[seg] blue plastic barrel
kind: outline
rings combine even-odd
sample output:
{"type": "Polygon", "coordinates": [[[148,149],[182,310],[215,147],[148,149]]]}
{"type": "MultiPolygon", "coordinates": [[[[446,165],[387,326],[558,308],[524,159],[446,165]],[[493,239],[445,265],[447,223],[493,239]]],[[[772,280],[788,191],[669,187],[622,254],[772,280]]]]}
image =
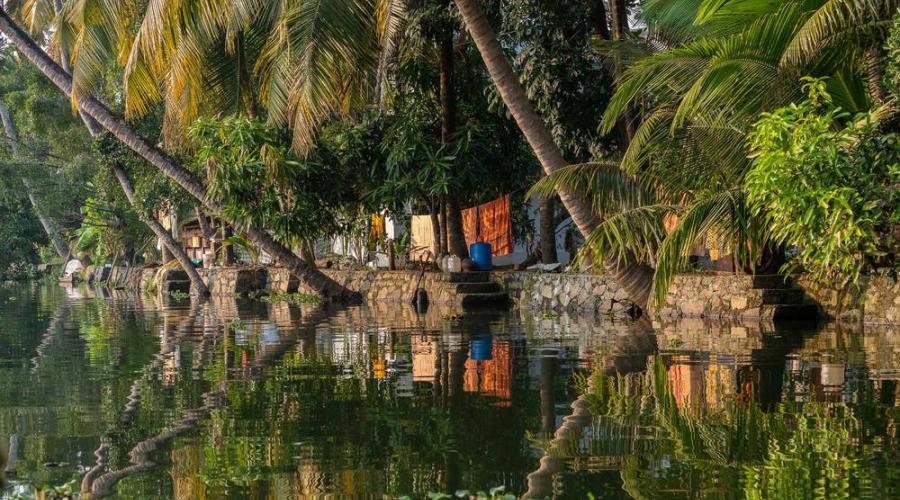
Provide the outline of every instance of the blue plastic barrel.
{"type": "Polygon", "coordinates": [[[470,358],[475,361],[484,361],[492,359],[492,336],[488,335],[489,336],[480,336],[474,337],[471,341],[470,358]]]}
{"type": "Polygon", "coordinates": [[[492,248],[489,243],[479,242],[470,245],[470,256],[476,270],[479,271],[488,271],[492,270],[492,248]]]}

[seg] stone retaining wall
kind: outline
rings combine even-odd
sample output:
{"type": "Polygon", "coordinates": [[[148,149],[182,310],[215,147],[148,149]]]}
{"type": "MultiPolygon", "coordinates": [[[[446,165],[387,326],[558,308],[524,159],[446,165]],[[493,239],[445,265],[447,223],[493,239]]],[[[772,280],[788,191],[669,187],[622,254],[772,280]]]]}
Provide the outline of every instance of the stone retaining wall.
{"type": "Polygon", "coordinates": [[[753,276],[735,275],[691,274],[678,276],[669,288],[664,302],[653,311],[654,317],[671,318],[704,318],[722,320],[752,319],[756,318],[767,319],[767,312],[761,291],[754,289],[753,276]]]}
{"type": "MultiPolygon", "coordinates": [[[[520,309],[564,313],[622,315],[630,306],[627,296],[609,276],[599,275],[525,272],[491,272],[491,280],[498,283],[520,309]]],[[[655,318],[703,318],[717,320],[769,320],[774,308],[752,276],[735,275],[695,274],[678,276],[668,292],[665,303],[651,312],[655,318]]],[[[886,276],[865,279],[859,289],[846,294],[814,285],[801,278],[797,282],[807,304],[816,304],[822,316],[869,324],[900,324],[900,283],[886,276]]],[[[209,283],[212,295],[230,297],[241,294],[273,292],[277,293],[308,292],[283,267],[247,267],[200,270],[202,277],[209,283]]],[[[359,292],[367,303],[409,303],[421,274],[416,271],[354,271],[322,270],[325,274],[350,290],[359,292]]],[[[86,281],[92,284],[147,290],[156,276],[156,268],[105,269],[88,266],[85,270],[86,281]]],[[[450,283],[444,273],[426,273],[422,281],[432,303],[453,306],[460,304],[456,283],[450,283]]],[[[177,277],[167,275],[163,281],[177,277]]]]}
{"type": "MultiPolygon", "coordinates": [[[[410,303],[419,280],[420,272],[416,271],[383,271],[365,270],[355,271],[323,270],[324,274],[351,291],[359,292],[365,302],[370,303],[380,302],[389,303],[410,303]]],[[[428,291],[429,303],[454,304],[458,301],[459,297],[456,293],[456,284],[448,281],[444,273],[428,272],[423,277],[420,286],[428,291]]],[[[310,292],[308,288],[301,285],[297,291],[310,292]]]]}
{"type": "Polygon", "coordinates": [[[900,281],[884,276],[862,277],[858,286],[844,291],[814,283],[804,277],[798,278],[798,283],[806,292],[808,302],[817,306],[822,316],[831,319],[838,319],[845,322],[854,322],[874,325],[885,324],[900,324],[900,281]]]}
{"type": "Polygon", "coordinates": [[[631,306],[626,293],[607,275],[563,274],[532,272],[525,272],[492,272],[492,279],[500,283],[510,296],[510,300],[521,308],[545,311],[620,315],[631,306]]]}

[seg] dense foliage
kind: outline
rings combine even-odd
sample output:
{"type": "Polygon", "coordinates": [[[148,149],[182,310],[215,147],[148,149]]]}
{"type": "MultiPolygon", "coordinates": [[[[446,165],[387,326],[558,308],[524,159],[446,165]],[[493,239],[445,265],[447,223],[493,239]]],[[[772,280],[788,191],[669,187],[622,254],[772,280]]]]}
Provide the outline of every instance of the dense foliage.
{"type": "Polygon", "coordinates": [[[337,228],[337,213],[344,204],[355,200],[352,172],[341,172],[339,164],[324,165],[317,157],[300,159],[291,154],[289,140],[278,131],[257,120],[236,117],[223,120],[200,119],[190,130],[190,136],[197,147],[195,159],[197,171],[206,175],[211,194],[223,203],[225,217],[250,224],[270,228],[277,236],[285,241],[328,235],[337,228]]]}
{"type": "Polygon", "coordinates": [[[822,80],[812,80],[807,84],[809,99],[763,115],[749,136],[754,166],[746,178],[749,200],[758,214],[765,218],[774,238],[797,249],[790,267],[802,267],[818,279],[845,285],[858,279],[861,272],[898,265],[896,252],[900,246],[900,141],[896,133],[883,134],[874,125],[869,114],[852,117],[835,105],[822,80]]]}

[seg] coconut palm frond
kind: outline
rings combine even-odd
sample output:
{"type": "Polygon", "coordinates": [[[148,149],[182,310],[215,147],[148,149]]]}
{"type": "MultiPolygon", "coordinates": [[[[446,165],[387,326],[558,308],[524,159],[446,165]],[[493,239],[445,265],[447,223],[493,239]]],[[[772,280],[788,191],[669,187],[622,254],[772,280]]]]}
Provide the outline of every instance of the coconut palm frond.
{"type": "Polygon", "coordinates": [[[653,204],[658,199],[654,187],[647,181],[623,172],[615,162],[606,162],[604,163],[590,163],[571,165],[557,170],[539,180],[529,191],[528,196],[547,198],[554,196],[562,189],[571,192],[590,193],[593,211],[601,216],[616,212],[653,204]]]}
{"type": "Polygon", "coordinates": [[[21,0],[14,2],[6,2],[6,8],[18,18],[22,20],[25,26],[31,34],[35,34],[43,32],[52,26],[56,15],[53,0],[21,0]]]}
{"type": "Polygon", "coordinates": [[[593,257],[595,263],[599,263],[610,257],[618,257],[636,260],[640,262],[654,263],[660,247],[666,237],[664,220],[667,215],[677,213],[678,206],[663,204],[641,206],[621,211],[611,216],[599,224],[585,242],[585,248],[590,250],[591,254],[580,253],[578,259],[583,259],[589,255],[593,257]]]}
{"type": "Polygon", "coordinates": [[[377,82],[376,89],[378,101],[382,101],[386,98],[389,75],[390,62],[397,50],[397,43],[406,19],[406,5],[405,0],[376,0],[375,7],[375,25],[380,47],[378,59],[378,67],[376,76],[377,82]]]}
{"type": "Polygon", "coordinates": [[[266,46],[262,50],[255,69],[261,80],[261,98],[268,108],[271,120],[290,127],[293,132],[295,150],[302,153],[312,148],[318,124],[331,114],[343,114],[362,100],[362,96],[373,91],[370,75],[377,69],[378,42],[373,13],[374,5],[372,0],[318,0],[287,3],[266,46]]]}
{"type": "Polygon", "coordinates": [[[626,150],[621,163],[621,169],[633,175],[637,174],[648,161],[652,155],[653,148],[651,146],[656,145],[670,137],[669,129],[675,110],[664,107],[658,107],[640,124],[626,150]]]}
{"type": "Polygon", "coordinates": [[[627,108],[645,96],[653,96],[663,105],[676,100],[671,96],[680,96],[692,85],[698,75],[703,73],[709,64],[710,59],[716,52],[719,43],[715,41],[698,41],[681,48],[671,49],[641,60],[626,70],[619,82],[616,92],[611,99],[604,114],[601,133],[610,133],[627,108]]]}
{"type": "Polygon", "coordinates": [[[712,242],[719,248],[733,256],[737,265],[751,267],[758,259],[761,247],[769,243],[770,239],[762,223],[752,212],[747,204],[745,194],[740,190],[739,189],[711,193],[707,196],[700,196],[680,212],[678,223],[661,245],[658,256],[652,298],[657,304],[665,302],[666,294],[677,273],[687,265],[690,252],[702,239],[712,242]]]}
{"type": "MultiPolygon", "coordinates": [[[[839,35],[863,31],[874,23],[882,23],[890,19],[900,7],[900,0],[828,0],[815,11],[797,31],[793,39],[784,52],[782,60],[783,65],[800,65],[814,58],[839,35]]],[[[887,25],[883,24],[885,30],[887,25]]]]}

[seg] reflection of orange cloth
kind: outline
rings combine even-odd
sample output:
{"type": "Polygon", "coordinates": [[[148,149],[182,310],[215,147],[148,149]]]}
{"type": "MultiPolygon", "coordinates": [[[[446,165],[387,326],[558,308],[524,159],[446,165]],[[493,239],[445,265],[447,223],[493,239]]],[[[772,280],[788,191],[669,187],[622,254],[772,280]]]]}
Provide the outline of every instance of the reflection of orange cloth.
{"type": "Polygon", "coordinates": [[[513,354],[511,343],[503,341],[494,341],[492,349],[492,359],[484,361],[467,360],[465,365],[464,388],[465,392],[477,392],[486,396],[496,397],[505,400],[511,399],[512,371],[513,354]]]}
{"type": "Polygon", "coordinates": [[[462,211],[463,224],[467,245],[477,242],[485,242],[491,244],[493,256],[502,256],[511,254],[514,250],[512,231],[510,200],[509,194],[495,200],[476,207],[467,209],[462,211]]]}
{"type": "Polygon", "coordinates": [[[669,380],[672,385],[673,393],[677,406],[682,409],[690,409],[703,401],[704,397],[703,390],[705,386],[703,367],[697,364],[674,364],[669,367],[669,380]]]}

